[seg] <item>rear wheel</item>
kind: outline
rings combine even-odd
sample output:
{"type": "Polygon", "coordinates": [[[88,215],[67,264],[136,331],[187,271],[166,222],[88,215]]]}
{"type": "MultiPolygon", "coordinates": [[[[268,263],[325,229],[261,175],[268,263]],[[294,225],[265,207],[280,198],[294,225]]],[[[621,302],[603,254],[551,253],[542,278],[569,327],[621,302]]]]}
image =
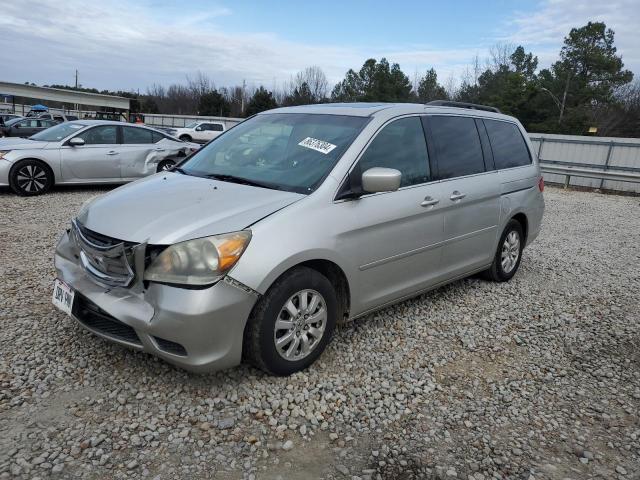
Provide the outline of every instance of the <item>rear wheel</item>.
{"type": "Polygon", "coordinates": [[[174,165],[175,167],[175,162],[172,160],[164,160],[160,162],[159,163],[157,167],[157,172],[165,171],[170,170],[174,165]]]}
{"type": "Polygon", "coordinates": [[[339,313],[337,298],[335,291],[329,280],[317,271],[306,267],[296,267],[279,279],[259,301],[249,319],[246,327],[243,352],[245,359],[260,369],[275,375],[288,375],[306,368],[312,364],[322,353],[331,339],[339,313]]]}
{"type": "Polygon", "coordinates": [[[192,137],[188,135],[182,135],[178,138],[181,140],[185,142],[190,142],[192,141],[192,137]]]}
{"type": "Polygon", "coordinates": [[[53,174],[48,166],[42,162],[37,160],[24,160],[17,163],[10,171],[9,180],[10,185],[14,192],[22,196],[32,196],[42,194],[49,190],[54,182],[53,174]]]}
{"type": "Polygon", "coordinates": [[[517,220],[511,219],[507,224],[501,236],[493,262],[490,268],[484,272],[484,277],[490,280],[498,282],[504,282],[510,280],[518,270],[520,263],[524,246],[524,238],[522,226],[517,220]]]}

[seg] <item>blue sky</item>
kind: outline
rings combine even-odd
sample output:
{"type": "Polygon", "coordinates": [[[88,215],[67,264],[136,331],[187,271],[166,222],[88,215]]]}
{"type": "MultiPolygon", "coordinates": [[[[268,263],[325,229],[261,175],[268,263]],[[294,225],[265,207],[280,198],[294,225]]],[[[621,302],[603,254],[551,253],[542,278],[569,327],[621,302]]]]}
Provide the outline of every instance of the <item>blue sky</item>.
{"type": "Polygon", "coordinates": [[[564,37],[571,27],[584,25],[588,20],[601,20],[616,31],[616,43],[628,68],[640,75],[640,0],[610,0],[606,2],[579,2],[568,0],[500,1],[334,1],[310,2],[286,0],[276,2],[205,0],[174,2],[163,0],[103,0],[97,3],[78,0],[22,0],[18,2],[4,2],[0,16],[0,41],[11,48],[0,49],[0,79],[17,82],[32,81],[39,84],[71,83],[77,67],[82,85],[100,88],[145,90],[148,85],[180,82],[200,71],[212,78],[219,87],[245,82],[250,86],[263,84],[269,88],[278,88],[299,70],[312,65],[321,67],[332,84],[341,79],[348,68],[359,68],[367,58],[386,56],[391,62],[398,62],[410,78],[433,66],[442,81],[458,81],[477,54],[483,65],[489,55],[489,49],[497,43],[521,44],[540,58],[540,67],[546,67],[556,59],[564,37]]]}

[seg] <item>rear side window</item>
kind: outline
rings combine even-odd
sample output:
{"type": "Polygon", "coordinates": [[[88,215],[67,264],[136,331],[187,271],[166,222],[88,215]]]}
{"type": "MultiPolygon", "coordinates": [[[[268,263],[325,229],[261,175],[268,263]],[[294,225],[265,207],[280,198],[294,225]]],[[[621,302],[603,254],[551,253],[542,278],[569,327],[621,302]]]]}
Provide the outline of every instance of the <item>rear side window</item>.
{"type": "Polygon", "coordinates": [[[130,127],[123,127],[123,144],[149,144],[154,143],[152,135],[152,131],[144,128],[130,127]]]}
{"type": "Polygon", "coordinates": [[[490,120],[484,120],[491,145],[496,169],[503,169],[517,167],[531,164],[531,158],[526,144],[519,129],[515,124],[506,122],[490,120]]]}
{"type": "Polygon", "coordinates": [[[158,132],[154,131],[152,131],[152,142],[155,143],[156,143],[165,138],[167,138],[166,136],[158,132]]]}
{"type": "Polygon", "coordinates": [[[402,172],[401,187],[424,183],[429,180],[428,156],[425,138],[420,117],[407,117],[393,122],[384,127],[375,137],[361,158],[359,164],[361,173],[375,167],[393,168],[402,172]]]}
{"type": "Polygon", "coordinates": [[[429,121],[438,162],[438,172],[439,178],[444,179],[470,175],[484,172],[485,168],[482,147],[474,119],[469,117],[439,116],[429,116],[429,121]]]}

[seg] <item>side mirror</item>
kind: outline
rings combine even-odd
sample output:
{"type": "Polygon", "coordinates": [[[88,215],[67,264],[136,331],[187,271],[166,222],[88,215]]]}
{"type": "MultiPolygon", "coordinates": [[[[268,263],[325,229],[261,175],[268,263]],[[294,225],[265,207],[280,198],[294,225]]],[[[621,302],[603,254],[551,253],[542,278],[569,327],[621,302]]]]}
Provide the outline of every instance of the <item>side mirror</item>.
{"type": "Polygon", "coordinates": [[[14,128],[18,129],[21,128],[20,124],[16,124],[15,126],[14,124],[14,128]]]}
{"type": "Polygon", "coordinates": [[[85,145],[85,140],[79,137],[75,137],[71,139],[68,141],[69,145],[73,147],[77,146],[81,146],[85,145]]]}
{"type": "Polygon", "coordinates": [[[202,131],[202,127],[199,126],[195,128],[195,131],[202,131]]]}
{"type": "Polygon", "coordinates": [[[401,183],[402,175],[400,171],[395,169],[378,167],[367,169],[362,175],[362,189],[366,192],[371,193],[395,191],[399,189],[401,183]]]}

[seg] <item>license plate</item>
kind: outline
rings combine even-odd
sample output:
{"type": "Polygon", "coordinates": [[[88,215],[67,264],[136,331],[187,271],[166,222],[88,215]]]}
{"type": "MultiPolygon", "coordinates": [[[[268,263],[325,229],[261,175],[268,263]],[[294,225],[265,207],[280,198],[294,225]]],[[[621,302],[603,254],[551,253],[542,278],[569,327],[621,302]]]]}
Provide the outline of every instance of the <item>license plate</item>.
{"type": "Polygon", "coordinates": [[[57,308],[69,315],[71,314],[73,304],[74,296],[74,290],[65,283],[59,279],[55,279],[54,284],[52,302],[57,308]]]}

